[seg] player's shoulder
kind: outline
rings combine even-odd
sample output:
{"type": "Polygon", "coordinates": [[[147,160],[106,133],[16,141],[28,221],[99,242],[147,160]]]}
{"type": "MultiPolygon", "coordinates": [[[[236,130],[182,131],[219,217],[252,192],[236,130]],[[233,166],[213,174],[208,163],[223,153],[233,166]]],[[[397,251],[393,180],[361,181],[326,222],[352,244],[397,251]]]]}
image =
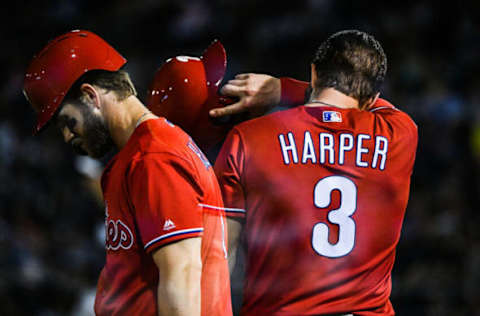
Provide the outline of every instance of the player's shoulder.
{"type": "Polygon", "coordinates": [[[164,163],[172,163],[179,166],[181,165],[191,167],[203,164],[206,170],[210,167],[210,163],[201,150],[190,136],[179,127],[173,124],[166,119],[162,117],[147,124],[143,132],[137,145],[135,160],[146,160],[164,163]]]}
{"type": "Polygon", "coordinates": [[[389,101],[383,98],[379,98],[367,111],[373,114],[386,119],[391,119],[391,118],[395,119],[398,123],[406,128],[411,130],[415,132],[417,131],[417,125],[410,115],[403,111],[398,108],[389,101]]]}
{"type": "Polygon", "coordinates": [[[135,146],[138,151],[144,153],[151,153],[160,152],[173,153],[178,151],[182,146],[188,142],[189,137],[182,129],[168,121],[167,119],[162,117],[146,121],[138,127],[139,131],[136,131],[138,134],[132,145],[135,146]]]}
{"type": "Polygon", "coordinates": [[[382,98],[378,98],[378,100],[367,110],[371,113],[379,113],[383,114],[384,113],[401,115],[402,117],[409,118],[413,123],[413,120],[408,114],[397,107],[394,104],[387,100],[382,98]]]}
{"type": "Polygon", "coordinates": [[[125,148],[121,150],[121,154],[122,159],[135,163],[144,160],[149,161],[170,163],[174,160],[181,161],[191,160],[191,155],[187,154],[189,143],[192,139],[181,129],[161,116],[160,118],[145,121],[137,127],[128,142],[125,148]]]}

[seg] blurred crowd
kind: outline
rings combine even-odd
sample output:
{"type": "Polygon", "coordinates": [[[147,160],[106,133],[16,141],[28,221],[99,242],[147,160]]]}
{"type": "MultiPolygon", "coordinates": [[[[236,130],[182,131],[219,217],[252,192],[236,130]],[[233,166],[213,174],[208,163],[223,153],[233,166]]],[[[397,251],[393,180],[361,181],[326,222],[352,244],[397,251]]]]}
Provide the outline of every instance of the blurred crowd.
{"type": "Polygon", "coordinates": [[[342,29],[357,28],[371,33],[381,41],[389,59],[389,68],[382,95],[414,118],[419,127],[419,145],[408,207],[393,274],[392,301],[398,315],[480,315],[480,216],[477,212],[480,199],[480,82],[478,78],[480,49],[480,1],[439,2],[418,0],[387,3],[383,1],[358,2],[327,0],[268,1],[188,0],[96,1],[89,0],[21,1],[10,4],[12,9],[4,12],[2,33],[0,99],[0,315],[91,315],[96,282],[104,261],[104,209],[95,179],[101,172],[103,164],[75,157],[55,129],[48,129],[38,137],[31,137],[35,116],[22,94],[23,73],[31,58],[49,39],[72,29],[89,29],[103,37],[128,59],[126,70],[130,73],[143,101],[155,70],[169,57],[181,54],[199,56],[214,38],[220,39],[226,48],[228,57],[227,80],[240,72],[257,72],[309,80],[309,64],[316,48],[328,35],[342,29]]]}

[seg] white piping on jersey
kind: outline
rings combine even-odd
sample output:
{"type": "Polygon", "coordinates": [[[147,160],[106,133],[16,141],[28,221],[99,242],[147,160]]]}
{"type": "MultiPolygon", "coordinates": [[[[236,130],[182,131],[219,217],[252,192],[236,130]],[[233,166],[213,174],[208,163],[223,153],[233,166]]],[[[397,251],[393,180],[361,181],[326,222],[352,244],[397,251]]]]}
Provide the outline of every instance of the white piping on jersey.
{"type": "Polygon", "coordinates": [[[399,111],[398,110],[398,109],[394,107],[379,107],[377,108],[371,109],[370,112],[374,112],[378,110],[385,109],[391,109],[399,111]]]}
{"type": "Polygon", "coordinates": [[[203,232],[203,228],[193,228],[191,229],[187,229],[175,231],[158,237],[152,240],[145,244],[144,249],[148,248],[151,244],[155,243],[162,240],[173,236],[191,233],[203,232]]]}
{"type": "Polygon", "coordinates": [[[246,210],[237,208],[229,208],[216,206],[200,203],[197,205],[204,207],[213,209],[222,210],[230,212],[233,212],[246,213],[246,210]]]}
{"type": "MultiPolygon", "coordinates": [[[[400,111],[395,107],[377,107],[379,108],[375,108],[368,111],[373,112],[374,112],[378,110],[385,109],[393,109],[397,111],[400,111]]],[[[412,120],[413,123],[418,130],[418,127],[416,123],[412,120]]]]}
{"type": "MultiPolygon", "coordinates": [[[[225,217],[221,216],[220,219],[221,223],[222,235],[222,246],[225,258],[226,260],[228,257],[226,246],[225,235],[225,230],[223,218],[225,217]]],[[[219,210],[228,210],[228,208],[221,207],[205,204],[201,203],[197,204],[202,207],[219,210]]],[[[239,210],[245,212],[244,210],[236,209],[234,210],[239,210]]]]}
{"type": "Polygon", "coordinates": [[[224,254],[224,258],[227,259],[228,259],[228,255],[226,246],[225,233],[224,221],[224,217],[220,217],[221,226],[222,230],[222,246],[224,254]]]}

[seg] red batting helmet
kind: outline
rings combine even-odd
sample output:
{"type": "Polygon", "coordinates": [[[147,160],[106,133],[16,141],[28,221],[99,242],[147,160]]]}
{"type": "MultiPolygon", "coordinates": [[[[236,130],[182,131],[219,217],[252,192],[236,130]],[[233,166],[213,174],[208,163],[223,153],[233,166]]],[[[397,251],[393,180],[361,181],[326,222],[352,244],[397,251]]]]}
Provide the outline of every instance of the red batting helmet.
{"type": "Polygon", "coordinates": [[[52,40],[34,57],[27,69],[24,80],[24,93],[26,97],[38,113],[37,123],[33,134],[37,133],[53,116],[69,90],[76,80],[89,70],[100,70],[117,71],[126,63],[126,59],[121,56],[116,50],[96,34],[83,30],[73,30],[52,40]]]}
{"type": "Polygon", "coordinates": [[[221,141],[228,131],[229,127],[224,125],[215,125],[208,115],[210,109],[225,105],[229,100],[217,94],[219,85],[224,76],[226,68],[226,53],[224,47],[219,41],[215,40],[206,50],[200,58],[196,57],[180,56],[168,59],[157,71],[147,94],[147,106],[153,113],[164,117],[183,128],[187,133],[191,135],[202,149],[207,151],[214,145],[221,141]]]}

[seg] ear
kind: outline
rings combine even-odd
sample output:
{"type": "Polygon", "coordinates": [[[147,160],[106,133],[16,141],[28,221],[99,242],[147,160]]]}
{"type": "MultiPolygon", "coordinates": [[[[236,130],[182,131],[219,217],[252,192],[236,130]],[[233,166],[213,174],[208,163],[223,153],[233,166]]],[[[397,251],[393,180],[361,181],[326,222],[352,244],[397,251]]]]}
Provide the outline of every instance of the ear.
{"type": "Polygon", "coordinates": [[[100,103],[101,105],[100,99],[100,95],[96,88],[92,85],[87,83],[83,83],[80,87],[80,90],[85,98],[87,99],[87,104],[92,106],[95,108],[100,109],[100,103]]]}
{"type": "Polygon", "coordinates": [[[379,97],[380,93],[378,92],[375,96],[370,98],[365,102],[363,107],[361,109],[368,110],[375,104],[379,97]]]}

